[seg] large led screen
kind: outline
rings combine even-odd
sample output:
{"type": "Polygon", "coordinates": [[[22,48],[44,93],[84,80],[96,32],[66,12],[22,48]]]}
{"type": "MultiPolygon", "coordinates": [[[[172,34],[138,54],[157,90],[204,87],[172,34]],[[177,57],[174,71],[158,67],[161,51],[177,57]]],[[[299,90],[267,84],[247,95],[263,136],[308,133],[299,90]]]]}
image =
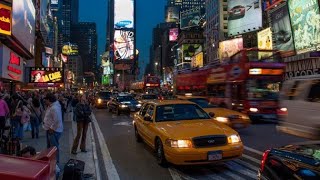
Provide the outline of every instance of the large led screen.
{"type": "Polygon", "coordinates": [[[13,3],[12,11],[13,9],[12,18],[13,18],[12,25],[13,23],[12,29],[12,33],[17,39],[32,55],[34,54],[35,40],[35,8],[33,4],[32,0],[14,0],[13,3]]]}
{"type": "Polygon", "coordinates": [[[259,30],[262,26],[262,15],[261,0],[229,0],[228,3],[228,32],[229,36],[233,36],[249,32],[259,30]]]}
{"type": "Polygon", "coordinates": [[[12,25],[12,15],[11,17],[12,8],[3,4],[0,3],[0,34],[9,35],[11,35],[12,31],[11,27],[12,25]]]}
{"type": "Polygon", "coordinates": [[[228,59],[233,55],[242,49],[243,49],[243,38],[236,38],[234,39],[228,40],[220,42],[219,45],[219,57],[221,61],[228,59]]]}
{"type": "Polygon", "coordinates": [[[114,27],[115,29],[130,28],[134,28],[134,0],[114,0],[114,27]]]}
{"type": "Polygon", "coordinates": [[[48,34],[50,30],[49,23],[50,19],[52,18],[50,6],[50,0],[41,0],[40,3],[41,1],[40,8],[40,29],[42,32],[46,32],[46,34],[48,34]]]}
{"type": "Polygon", "coordinates": [[[179,8],[178,6],[167,6],[166,9],[166,22],[170,23],[171,22],[179,22],[179,17],[180,13],[179,8]]]}
{"type": "Polygon", "coordinates": [[[187,11],[181,12],[180,23],[180,29],[186,29],[191,27],[198,26],[200,22],[201,17],[200,16],[200,10],[199,8],[195,8],[187,11]]]}
{"type": "Polygon", "coordinates": [[[122,30],[115,30],[114,37],[114,56],[115,60],[127,60],[134,59],[134,32],[130,31],[122,30]]]}
{"type": "Polygon", "coordinates": [[[64,76],[63,69],[61,68],[50,68],[36,67],[32,67],[30,71],[30,83],[63,83],[64,81],[64,76]]]}
{"type": "Polygon", "coordinates": [[[173,28],[169,30],[169,40],[170,42],[177,41],[179,33],[179,29],[177,28],[173,28]]]}
{"type": "Polygon", "coordinates": [[[272,35],[273,41],[273,49],[281,51],[282,56],[284,57],[291,56],[295,54],[294,49],[293,37],[291,29],[290,20],[286,4],[284,2],[283,4],[278,6],[278,7],[273,9],[269,11],[269,21],[273,36],[272,35]]]}
{"type": "Polygon", "coordinates": [[[292,29],[294,37],[294,41],[295,47],[297,54],[305,53],[312,51],[320,51],[320,22],[319,5],[317,0],[308,0],[307,2],[304,0],[288,0],[288,8],[290,16],[292,29]]]}
{"type": "Polygon", "coordinates": [[[182,44],[182,50],[183,62],[188,61],[186,62],[191,62],[192,58],[194,55],[199,53],[202,52],[202,45],[200,44],[182,44]]]}

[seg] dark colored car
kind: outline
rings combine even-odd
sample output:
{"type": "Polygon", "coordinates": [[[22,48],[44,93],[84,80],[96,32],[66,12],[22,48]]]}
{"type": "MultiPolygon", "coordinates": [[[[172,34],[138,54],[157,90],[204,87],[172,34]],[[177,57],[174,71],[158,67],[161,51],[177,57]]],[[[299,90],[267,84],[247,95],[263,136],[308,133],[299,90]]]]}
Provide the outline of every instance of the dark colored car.
{"type": "Polygon", "coordinates": [[[231,9],[229,11],[229,20],[233,20],[243,18],[245,15],[246,10],[244,6],[240,5],[236,5],[238,6],[235,6],[231,9]]]}
{"type": "Polygon", "coordinates": [[[142,104],[143,103],[146,101],[151,100],[158,100],[158,96],[154,94],[143,94],[141,95],[136,98],[138,101],[138,102],[142,104]]]}
{"type": "Polygon", "coordinates": [[[98,92],[95,96],[95,98],[94,103],[96,108],[100,108],[107,107],[107,104],[110,99],[112,95],[112,93],[107,91],[100,91],[102,92],[98,92]]]}
{"type": "Polygon", "coordinates": [[[290,41],[291,37],[291,32],[285,30],[281,30],[275,33],[276,42],[277,41],[281,43],[285,43],[289,41],[290,41]]]}
{"type": "Polygon", "coordinates": [[[109,112],[114,112],[118,115],[125,112],[129,113],[130,112],[134,112],[138,111],[141,107],[141,104],[130,95],[119,95],[109,101],[108,108],[109,112]]]}
{"type": "Polygon", "coordinates": [[[298,180],[302,179],[307,180],[313,180],[320,179],[320,141],[313,141],[315,142],[303,143],[305,144],[290,145],[279,148],[274,148],[270,150],[265,151],[262,158],[261,165],[258,175],[258,179],[281,180],[298,180]]]}

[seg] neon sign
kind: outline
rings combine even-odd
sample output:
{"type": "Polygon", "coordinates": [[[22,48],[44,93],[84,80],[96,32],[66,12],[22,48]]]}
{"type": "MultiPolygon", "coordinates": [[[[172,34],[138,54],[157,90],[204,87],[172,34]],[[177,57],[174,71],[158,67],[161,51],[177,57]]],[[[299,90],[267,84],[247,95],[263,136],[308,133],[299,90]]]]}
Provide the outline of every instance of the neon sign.
{"type": "Polygon", "coordinates": [[[4,4],[0,4],[0,34],[9,35],[11,35],[12,31],[11,30],[11,23],[12,19],[11,14],[11,7],[3,5],[4,4]]]}

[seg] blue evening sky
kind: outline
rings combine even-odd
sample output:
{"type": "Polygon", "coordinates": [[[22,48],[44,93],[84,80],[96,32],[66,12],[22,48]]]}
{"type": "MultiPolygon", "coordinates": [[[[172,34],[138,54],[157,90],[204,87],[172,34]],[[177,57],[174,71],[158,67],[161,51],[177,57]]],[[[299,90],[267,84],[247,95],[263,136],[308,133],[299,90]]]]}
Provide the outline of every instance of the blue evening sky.
{"type": "MultiPolygon", "coordinates": [[[[144,73],[144,69],[145,65],[149,62],[149,46],[151,45],[152,35],[152,29],[159,23],[164,21],[164,7],[166,3],[166,0],[136,0],[136,15],[137,23],[136,21],[137,35],[136,34],[137,42],[137,48],[140,53],[139,66],[143,68],[140,69],[140,73],[144,73]]],[[[98,38],[98,57],[103,53],[105,49],[106,31],[107,7],[107,0],[90,0],[88,3],[88,0],[80,0],[80,16],[80,21],[90,21],[96,22],[97,26],[98,38]]],[[[101,59],[98,59],[99,64],[100,63],[101,59]]]]}

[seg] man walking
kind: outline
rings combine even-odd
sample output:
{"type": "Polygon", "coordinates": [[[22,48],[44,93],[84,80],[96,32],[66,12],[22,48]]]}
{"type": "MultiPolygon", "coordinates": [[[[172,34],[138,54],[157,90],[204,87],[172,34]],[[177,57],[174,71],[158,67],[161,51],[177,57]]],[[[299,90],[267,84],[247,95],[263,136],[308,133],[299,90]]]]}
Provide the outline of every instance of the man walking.
{"type": "Polygon", "coordinates": [[[59,140],[63,131],[62,114],[60,103],[57,100],[54,94],[50,93],[49,93],[45,96],[44,100],[47,107],[45,114],[45,116],[43,122],[43,127],[46,131],[47,139],[47,148],[51,147],[56,146],[57,150],[57,157],[56,155],[57,164],[59,164],[59,140]]]}

